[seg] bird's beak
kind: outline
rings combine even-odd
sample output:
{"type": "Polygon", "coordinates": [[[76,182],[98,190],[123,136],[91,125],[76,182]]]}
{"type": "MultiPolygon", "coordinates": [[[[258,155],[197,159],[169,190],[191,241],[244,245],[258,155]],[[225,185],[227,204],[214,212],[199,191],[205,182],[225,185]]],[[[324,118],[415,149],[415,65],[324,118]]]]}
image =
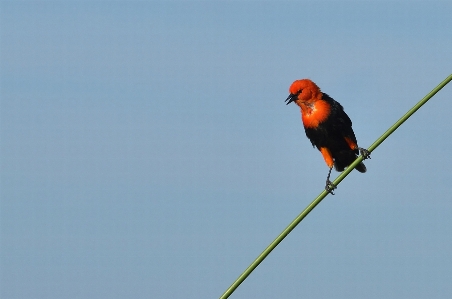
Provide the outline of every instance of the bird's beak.
{"type": "Polygon", "coordinates": [[[285,101],[286,103],[287,101],[286,105],[288,105],[289,104],[297,99],[297,95],[293,94],[290,94],[285,101]]]}

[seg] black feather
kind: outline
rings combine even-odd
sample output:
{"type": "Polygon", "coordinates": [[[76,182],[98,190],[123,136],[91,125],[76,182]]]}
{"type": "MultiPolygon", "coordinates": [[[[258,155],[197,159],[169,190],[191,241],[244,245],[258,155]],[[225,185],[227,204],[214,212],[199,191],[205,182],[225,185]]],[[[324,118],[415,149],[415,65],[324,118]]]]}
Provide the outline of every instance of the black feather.
{"type": "MultiPolygon", "coordinates": [[[[332,155],[334,160],[334,166],[337,171],[342,171],[347,167],[359,156],[359,149],[352,150],[346,140],[347,138],[357,144],[356,138],[352,128],[352,122],[344,110],[341,104],[336,101],[323,92],[322,100],[326,101],[331,107],[329,116],[315,128],[305,128],[306,135],[314,146],[318,149],[324,147],[328,148],[332,155]]],[[[356,169],[360,172],[366,172],[365,164],[361,163],[356,166],[356,169]]]]}

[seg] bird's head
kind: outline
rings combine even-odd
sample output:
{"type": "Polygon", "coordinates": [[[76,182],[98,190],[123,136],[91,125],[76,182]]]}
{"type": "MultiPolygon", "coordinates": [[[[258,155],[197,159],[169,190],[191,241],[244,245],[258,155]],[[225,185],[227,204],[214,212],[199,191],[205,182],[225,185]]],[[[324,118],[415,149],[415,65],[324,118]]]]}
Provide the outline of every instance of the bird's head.
{"type": "Polygon", "coordinates": [[[295,102],[298,106],[302,103],[321,98],[321,92],[318,86],[312,81],[308,79],[304,79],[300,80],[297,80],[293,82],[289,89],[290,94],[285,101],[287,102],[286,105],[290,104],[291,102],[295,102]]]}

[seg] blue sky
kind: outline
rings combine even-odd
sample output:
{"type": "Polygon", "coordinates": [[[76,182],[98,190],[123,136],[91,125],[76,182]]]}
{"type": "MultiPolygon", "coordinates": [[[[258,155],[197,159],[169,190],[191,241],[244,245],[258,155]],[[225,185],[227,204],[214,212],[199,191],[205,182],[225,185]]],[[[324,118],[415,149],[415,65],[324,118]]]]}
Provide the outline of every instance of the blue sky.
{"type": "MultiPolygon", "coordinates": [[[[0,1],[0,23],[1,137],[0,298],[218,298],[267,245],[322,191],[328,170],[321,156],[305,136],[297,106],[284,104],[290,85],[295,79],[310,78],[343,106],[352,120],[360,147],[368,147],[403,114],[445,78],[452,71],[452,4],[448,1],[212,2],[0,1]]],[[[446,298],[452,296],[452,201],[450,180],[452,139],[451,104],[452,86],[448,85],[382,144],[366,163],[369,172],[363,175],[355,171],[294,230],[233,294],[232,298],[446,298]]]]}

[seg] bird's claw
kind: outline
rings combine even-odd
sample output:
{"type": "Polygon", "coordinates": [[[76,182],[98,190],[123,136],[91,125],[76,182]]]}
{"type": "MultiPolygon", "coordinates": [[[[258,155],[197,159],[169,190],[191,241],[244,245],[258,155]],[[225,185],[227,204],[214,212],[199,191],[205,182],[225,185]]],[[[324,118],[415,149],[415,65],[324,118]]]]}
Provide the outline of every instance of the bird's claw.
{"type": "Polygon", "coordinates": [[[367,159],[371,159],[370,154],[371,154],[369,150],[368,152],[368,150],[363,148],[359,148],[359,151],[361,155],[363,158],[363,160],[367,159]]]}
{"type": "Polygon", "coordinates": [[[326,183],[325,190],[332,195],[334,195],[334,192],[333,191],[337,188],[336,185],[335,185],[329,180],[327,180],[326,183]]]}

